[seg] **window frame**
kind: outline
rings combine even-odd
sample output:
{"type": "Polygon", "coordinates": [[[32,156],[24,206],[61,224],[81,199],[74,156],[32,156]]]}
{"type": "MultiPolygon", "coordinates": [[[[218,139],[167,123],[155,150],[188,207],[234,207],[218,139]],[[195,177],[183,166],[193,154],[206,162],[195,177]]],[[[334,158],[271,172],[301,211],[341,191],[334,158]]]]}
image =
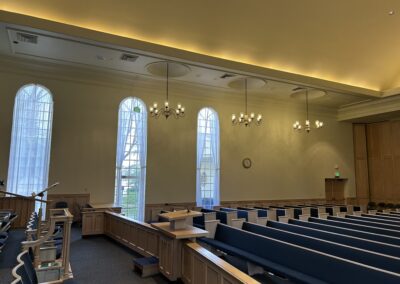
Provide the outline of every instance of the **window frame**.
{"type": "Polygon", "coordinates": [[[204,107],[198,112],[197,121],[197,131],[196,160],[196,203],[198,207],[211,208],[220,204],[220,131],[218,114],[212,107],[204,107]],[[209,168],[204,168],[204,159],[208,159],[209,168]],[[201,132],[201,128],[205,128],[205,130],[201,132]],[[205,174],[207,170],[209,174],[205,174]],[[207,195],[209,197],[202,197],[207,195]],[[204,189],[208,186],[207,190],[204,189]],[[203,147],[201,151],[199,149],[203,147]],[[204,157],[208,155],[210,157],[204,157]]]}
{"type": "Polygon", "coordinates": [[[147,128],[148,116],[146,104],[140,98],[134,97],[127,97],[120,102],[118,110],[118,126],[117,137],[115,186],[114,199],[115,204],[122,207],[122,211],[127,217],[144,222],[145,206],[146,178],[147,162],[147,128]],[[134,120],[138,120],[135,116],[135,108],[140,105],[141,114],[139,130],[141,132],[139,137],[135,136],[137,130],[133,128],[134,120]],[[132,204],[128,204],[128,200],[134,193],[129,193],[130,187],[138,187],[136,195],[136,202],[132,204]],[[129,118],[124,121],[121,120],[124,114],[129,118]],[[130,164],[123,169],[123,163],[130,164]],[[130,175],[122,174],[129,170],[130,175]],[[130,106],[124,105],[131,100],[130,106]],[[138,139],[132,145],[132,139],[138,139]],[[129,144],[129,153],[125,150],[129,144]],[[131,129],[123,132],[123,128],[131,129]],[[131,108],[127,110],[123,110],[124,107],[131,108]],[[125,138],[125,142],[119,140],[125,138]],[[121,146],[124,152],[121,154],[121,146]],[[131,172],[137,172],[132,175],[131,172]],[[126,202],[123,201],[126,197],[126,202]],[[137,152],[131,152],[135,150],[137,152]],[[126,187],[129,189],[124,189],[126,187]]]}

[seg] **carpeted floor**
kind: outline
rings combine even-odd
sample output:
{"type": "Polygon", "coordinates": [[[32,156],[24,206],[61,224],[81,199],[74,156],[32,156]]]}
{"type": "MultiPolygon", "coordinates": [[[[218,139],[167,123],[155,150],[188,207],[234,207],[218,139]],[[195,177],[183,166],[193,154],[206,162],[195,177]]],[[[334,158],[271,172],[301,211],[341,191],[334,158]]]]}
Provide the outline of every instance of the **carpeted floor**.
{"type": "Polygon", "coordinates": [[[20,243],[25,240],[25,235],[24,230],[11,230],[9,236],[9,237],[5,246],[0,254],[0,284],[9,284],[13,279],[11,272],[13,267],[17,264],[16,257],[21,252],[20,247],[20,243]]]}
{"type": "MultiPolygon", "coordinates": [[[[116,284],[141,283],[146,284],[155,283],[160,284],[169,282],[163,276],[159,275],[152,277],[142,278],[132,270],[132,259],[140,256],[108,238],[100,236],[81,239],[80,228],[73,227],[72,232],[70,260],[74,278],[65,282],[67,284],[88,284],[92,283],[101,284],[116,284]]],[[[8,244],[0,255],[0,284],[9,284],[12,279],[11,272],[12,267],[16,265],[16,257],[20,250],[20,242],[25,238],[23,230],[14,230],[10,232],[10,236],[8,244]]]]}

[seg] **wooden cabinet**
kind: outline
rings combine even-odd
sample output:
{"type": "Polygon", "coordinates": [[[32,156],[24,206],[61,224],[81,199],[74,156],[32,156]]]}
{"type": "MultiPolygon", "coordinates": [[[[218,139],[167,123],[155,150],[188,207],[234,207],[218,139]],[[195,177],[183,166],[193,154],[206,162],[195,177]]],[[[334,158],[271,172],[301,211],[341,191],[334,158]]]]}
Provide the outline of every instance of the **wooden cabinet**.
{"type": "Polygon", "coordinates": [[[159,269],[161,273],[165,276],[171,281],[175,281],[182,277],[182,267],[181,263],[182,255],[182,248],[184,241],[190,239],[192,240],[198,237],[208,236],[208,232],[192,226],[187,226],[183,229],[176,230],[171,226],[170,222],[163,222],[161,223],[152,223],[151,225],[159,230],[159,251],[158,255],[159,259],[159,269]]]}
{"type": "Polygon", "coordinates": [[[83,212],[82,215],[82,234],[83,236],[90,235],[103,234],[104,232],[104,212],[98,212],[95,211],[91,212],[83,212]]]}
{"type": "Polygon", "coordinates": [[[326,201],[328,202],[332,202],[343,203],[344,201],[344,195],[345,183],[347,182],[347,178],[325,178],[325,193],[326,201]]]}

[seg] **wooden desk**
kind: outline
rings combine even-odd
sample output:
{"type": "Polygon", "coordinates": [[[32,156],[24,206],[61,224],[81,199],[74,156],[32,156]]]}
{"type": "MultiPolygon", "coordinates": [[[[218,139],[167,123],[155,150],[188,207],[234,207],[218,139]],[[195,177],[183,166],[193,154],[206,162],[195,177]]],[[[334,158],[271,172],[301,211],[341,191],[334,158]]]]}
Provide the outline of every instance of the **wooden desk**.
{"type": "Polygon", "coordinates": [[[112,204],[89,204],[90,207],[86,208],[82,208],[82,236],[93,235],[104,234],[104,212],[108,211],[117,213],[121,213],[121,207],[115,206],[112,204]]]}
{"type": "Polygon", "coordinates": [[[195,238],[209,235],[207,231],[187,225],[185,228],[181,229],[175,230],[170,226],[170,222],[162,222],[160,223],[152,223],[151,226],[155,228],[160,232],[159,243],[159,269],[162,274],[172,281],[176,281],[177,279],[182,277],[182,264],[181,266],[182,251],[184,240],[191,239],[189,240],[195,241],[195,238]]]}

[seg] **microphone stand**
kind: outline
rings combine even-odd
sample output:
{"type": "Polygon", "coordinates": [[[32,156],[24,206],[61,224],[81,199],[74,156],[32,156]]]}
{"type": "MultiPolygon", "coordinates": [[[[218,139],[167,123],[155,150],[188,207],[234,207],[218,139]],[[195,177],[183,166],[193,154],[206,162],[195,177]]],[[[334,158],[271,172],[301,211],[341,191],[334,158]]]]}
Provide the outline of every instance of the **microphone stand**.
{"type": "Polygon", "coordinates": [[[43,201],[44,195],[45,193],[51,189],[55,188],[58,184],[59,186],[59,182],[55,182],[55,183],[49,186],[36,194],[34,193],[32,193],[32,197],[40,196],[40,206],[38,215],[40,220],[42,219],[42,206],[43,202],[48,203],[45,201],[43,201]]]}

